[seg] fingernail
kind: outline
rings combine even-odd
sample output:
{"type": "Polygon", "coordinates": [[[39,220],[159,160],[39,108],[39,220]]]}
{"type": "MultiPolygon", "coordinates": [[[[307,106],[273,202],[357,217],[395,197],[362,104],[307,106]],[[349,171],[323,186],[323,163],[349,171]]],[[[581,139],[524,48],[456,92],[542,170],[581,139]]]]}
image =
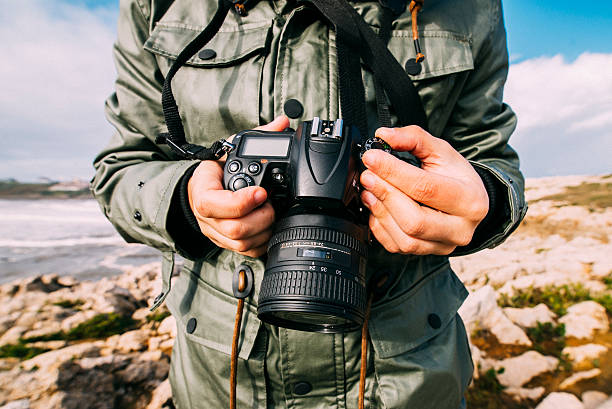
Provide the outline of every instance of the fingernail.
{"type": "Polygon", "coordinates": [[[363,186],[363,187],[367,188],[371,188],[373,187],[375,183],[375,178],[370,172],[366,171],[364,172],[363,172],[360,179],[363,186]]]}
{"type": "Polygon", "coordinates": [[[257,204],[259,204],[265,201],[267,196],[266,192],[262,189],[259,189],[255,192],[254,197],[254,198],[257,204]]]}
{"type": "Polygon", "coordinates": [[[375,196],[370,192],[366,191],[363,191],[362,195],[362,199],[365,205],[369,207],[370,207],[375,204],[377,200],[375,196]]]}

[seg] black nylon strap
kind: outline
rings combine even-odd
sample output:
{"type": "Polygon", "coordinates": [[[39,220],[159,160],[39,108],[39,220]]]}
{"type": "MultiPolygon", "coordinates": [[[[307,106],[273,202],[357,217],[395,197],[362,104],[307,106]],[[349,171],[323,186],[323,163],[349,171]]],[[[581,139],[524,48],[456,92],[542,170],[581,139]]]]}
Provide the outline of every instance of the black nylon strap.
{"type": "Polygon", "coordinates": [[[185,156],[181,151],[192,153],[191,158],[204,160],[211,159],[218,159],[219,149],[218,143],[214,146],[208,149],[204,148],[193,151],[186,141],[184,129],[177,104],[173,95],[171,82],[178,69],[186,63],[190,58],[213,38],[219,30],[233,4],[227,0],[219,0],[218,8],[211,21],[202,32],[183,49],[179,54],[167,74],[164,83],[162,91],[162,104],[163,112],[169,135],[164,137],[175,152],[185,156]]]}
{"type": "MultiPolygon", "coordinates": [[[[391,116],[387,99],[384,89],[379,79],[375,78],[375,94],[377,105],[378,123],[383,127],[391,127],[391,116]]],[[[393,18],[393,14],[392,10],[386,7],[382,7],[381,25],[378,36],[383,43],[387,44],[389,40],[393,18]]]]}

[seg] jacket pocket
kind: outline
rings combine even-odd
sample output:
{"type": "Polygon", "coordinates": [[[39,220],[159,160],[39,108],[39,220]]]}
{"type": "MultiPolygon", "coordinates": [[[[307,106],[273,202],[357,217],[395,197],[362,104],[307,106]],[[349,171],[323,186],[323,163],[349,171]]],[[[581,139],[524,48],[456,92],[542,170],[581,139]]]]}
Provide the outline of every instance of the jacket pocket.
{"type": "MultiPolygon", "coordinates": [[[[266,54],[271,22],[257,22],[237,26],[224,24],[219,32],[178,71],[172,82],[172,89],[180,111],[188,140],[193,143],[207,144],[240,130],[253,128],[259,124],[261,76],[266,54]]],[[[175,22],[165,22],[163,20],[157,23],[144,47],[149,51],[157,55],[157,61],[164,76],[178,55],[204,28],[185,25],[175,22]]]]}
{"type": "MultiPolygon", "coordinates": [[[[172,288],[167,300],[168,307],[177,321],[178,330],[182,332],[186,338],[199,344],[230,356],[231,350],[237,302],[235,298],[216,288],[201,279],[199,275],[184,267],[172,288]]],[[[245,302],[238,347],[240,359],[248,359],[255,343],[260,324],[256,314],[256,308],[247,302],[245,302]]],[[[200,274],[206,275],[208,269],[203,267],[200,274]]],[[[227,274],[231,280],[232,273],[228,271],[227,274]]]]}
{"type": "MultiPolygon", "coordinates": [[[[383,301],[372,307],[369,328],[373,346],[377,357],[388,358],[405,353],[419,346],[439,334],[454,318],[458,309],[463,302],[467,295],[467,291],[447,262],[431,273],[423,277],[420,281],[404,292],[387,301],[383,301]]],[[[408,270],[401,274],[411,274],[408,270]]]]}

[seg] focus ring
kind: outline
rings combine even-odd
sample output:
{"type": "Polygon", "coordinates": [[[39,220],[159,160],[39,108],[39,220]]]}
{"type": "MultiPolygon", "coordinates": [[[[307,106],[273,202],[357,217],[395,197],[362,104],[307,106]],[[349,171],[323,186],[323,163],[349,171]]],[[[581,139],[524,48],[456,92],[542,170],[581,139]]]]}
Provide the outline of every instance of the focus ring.
{"type": "Polygon", "coordinates": [[[311,227],[296,227],[286,229],[275,233],[272,237],[268,246],[268,250],[277,244],[289,241],[302,240],[314,240],[328,242],[346,247],[357,252],[362,256],[367,257],[367,249],[365,245],[356,238],[348,234],[338,231],[325,228],[311,227]]]}
{"type": "Polygon", "coordinates": [[[364,311],[366,306],[366,290],[364,285],[357,281],[333,274],[316,271],[295,270],[291,271],[268,272],[264,275],[259,296],[259,303],[262,304],[269,300],[278,301],[278,297],[291,296],[313,297],[323,300],[327,303],[347,305],[359,311],[364,311]]]}

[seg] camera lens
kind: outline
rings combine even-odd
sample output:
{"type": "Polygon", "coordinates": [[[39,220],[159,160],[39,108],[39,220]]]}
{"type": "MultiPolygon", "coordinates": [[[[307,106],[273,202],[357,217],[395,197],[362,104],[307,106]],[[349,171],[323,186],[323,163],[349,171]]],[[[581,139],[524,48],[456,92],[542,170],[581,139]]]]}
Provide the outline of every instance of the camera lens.
{"type": "Polygon", "coordinates": [[[268,258],[259,296],[258,316],[263,322],[299,330],[330,333],[353,331],[360,328],[364,320],[366,304],[365,270],[367,257],[366,232],[364,227],[334,216],[313,214],[299,214],[285,217],[278,222],[268,248],[268,258]]]}

